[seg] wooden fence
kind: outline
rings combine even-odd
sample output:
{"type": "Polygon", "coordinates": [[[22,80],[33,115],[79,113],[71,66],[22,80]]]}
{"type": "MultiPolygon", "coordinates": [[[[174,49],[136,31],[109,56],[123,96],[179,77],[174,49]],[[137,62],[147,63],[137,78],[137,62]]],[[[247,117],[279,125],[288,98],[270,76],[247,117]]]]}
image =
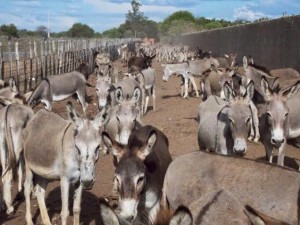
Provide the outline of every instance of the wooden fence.
{"type": "Polygon", "coordinates": [[[18,40],[14,41],[0,42],[0,78],[6,81],[11,77],[15,78],[18,87],[21,93],[25,93],[30,90],[36,87],[42,79],[50,75],[65,73],[75,70],[78,60],[89,62],[89,72],[92,72],[93,66],[93,50],[101,51],[101,50],[106,49],[113,45],[118,45],[122,43],[127,43],[135,40],[131,39],[69,39],[65,40],[59,39],[54,40],[18,40]]]}

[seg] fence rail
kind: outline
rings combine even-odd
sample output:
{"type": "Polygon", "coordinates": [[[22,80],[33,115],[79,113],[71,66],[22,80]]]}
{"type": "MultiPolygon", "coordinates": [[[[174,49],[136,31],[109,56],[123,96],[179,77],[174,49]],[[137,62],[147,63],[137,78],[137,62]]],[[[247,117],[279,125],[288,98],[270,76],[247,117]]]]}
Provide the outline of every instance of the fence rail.
{"type": "Polygon", "coordinates": [[[42,79],[50,75],[65,73],[75,70],[77,61],[79,60],[88,62],[90,72],[92,72],[93,64],[93,50],[100,51],[111,46],[134,41],[136,39],[57,39],[52,40],[21,40],[0,42],[0,78],[6,81],[11,77],[15,78],[18,87],[21,93],[25,93],[30,90],[36,87],[42,79]]]}

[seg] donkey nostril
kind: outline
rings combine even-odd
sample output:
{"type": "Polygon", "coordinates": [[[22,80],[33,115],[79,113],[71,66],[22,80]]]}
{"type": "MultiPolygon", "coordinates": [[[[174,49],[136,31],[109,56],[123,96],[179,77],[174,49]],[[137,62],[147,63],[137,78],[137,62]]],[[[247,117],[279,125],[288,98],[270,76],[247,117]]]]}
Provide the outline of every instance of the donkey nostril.
{"type": "Polygon", "coordinates": [[[130,222],[132,222],[134,218],[134,216],[129,216],[125,218],[127,219],[126,220],[130,222]]]}

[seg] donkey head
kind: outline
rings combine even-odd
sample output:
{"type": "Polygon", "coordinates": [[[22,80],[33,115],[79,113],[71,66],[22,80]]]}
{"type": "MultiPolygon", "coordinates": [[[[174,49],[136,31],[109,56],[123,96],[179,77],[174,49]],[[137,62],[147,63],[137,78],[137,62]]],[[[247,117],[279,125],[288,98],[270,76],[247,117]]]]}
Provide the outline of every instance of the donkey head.
{"type": "Polygon", "coordinates": [[[103,141],[112,154],[116,157],[118,162],[116,168],[114,178],[114,184],[119,194],[119,199],[120,215],[126,219],[131,222],[135,219],[138,213],[138,207],[141,197],[145,193],[146,185],[146,181],[148,174],[148,170],[144,162],[147,156],[151,153],[156,142],[157,136],[157,132],[153,129],[149,129],[145,132],[140,132],[142,128],[131,134],[130,139],[129,137],[128,145],[124,146],[115,141],[109,137],[109,135],[104,131],[102,135],[103,141]]]}
{"type": "Polygon", "coordinates": [[[227,114],[228,122],[234,143],[233,150],[236,154],[240,155],[244,155],[247,150],[247,139],[252,121],[252,114],[249,105],[254,93],[254,85],[252,80],[247,86],[244,94],[240,96],[236,96],[236,95],[231,86],[226,82],[224,86],[224,91],[225,97],[229,103],[227,114]]]}
{"type": "Polygon", "coordinates": [[[128,142],[129,135],[130,135],[136,125],[139,114],[139,110],[135,104],[139,101],[141,94],[140,88],[136,88],[133,93],[133,95],[131,99],[127,96],[125,100],[123,97],[123,93],[121,88],[118,88],[115,93],[116,97],[116,101],[119,103],[118,107],[116,111],[116,116],[118,123],[118,127],[120,142],[122,145],[126,145],[128,142]]]}
{"type": "Polygon", "coordinates": [[[168,81],[169,77],[175,73],[169,68],[167,64],[163,64],[161,65],[163,68],[163,78],[162,76],[163,81],[166,81],[164,82],[168,81]]]}
{"type": "Polygon", "coordinates": [[[19,94],[19,92],[15,81],[13,77],[9,79],[8,86],[6,86],[0,89],[0,96],[5,98],[10,99],[14,98],[15,96],[19,94]]]}
{"type": "Polygon", "coordinates": [[[104,109],[92,120],[79,116],[75,110],[69,101],[66,107],[69,119],[73,122],[74,126],[74,147],[76,148],[78,161],[80,165],[80,181],[84,188],[91,189],[95,181],[95,163],[97,162],[99,154],[99,148],[101,141],[101,136],[99,132],[101,126],[107,122],[108,118],[106,114],[106,109],[104,109]]]}
{"type": "Polygon", "coordinates": [[[291,97],[295,95],[298,91],[300,87],[300,80],[294,85],[283,90],[272,90],[269,85],[265,77],[262,77],[261,82],[261,87],[263,91],[263,95],[264,99],[267,104],[267,109],[266,114],[269,127],[271,131],[271,141],[272,145],[278,148],[286,141],[287,134],[288,130],[289,110],[287,104],[287,100],[291,97]]]}
{"type": "Polygon", "coordinates": [[[99,109],[100,109],[106,106],[107,104],[111,89],[112,89],[112,86],[111,86],[108,78],[106,77],[100,77],[97,79],[96,88],[96,92],[98,99],[98,105],[99,109]]]}

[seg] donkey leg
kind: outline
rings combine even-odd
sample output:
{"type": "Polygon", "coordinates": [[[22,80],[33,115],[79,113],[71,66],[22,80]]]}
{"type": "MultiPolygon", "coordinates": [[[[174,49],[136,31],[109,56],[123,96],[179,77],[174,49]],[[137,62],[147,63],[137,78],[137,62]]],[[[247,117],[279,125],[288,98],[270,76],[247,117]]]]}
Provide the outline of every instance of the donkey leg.
{"type": "Polygon", "coordinates": [[[260,138],[259,127],[258,111],[256,107],[252,101],[250,101],[250,107],[252,115],[253,124],[255,132],[254,141],[254,142],[258,142],[259,138],[260,138]]]}
{"type": "Polygon", "coordinates": [[[146,114],[148,106],[150,96],[149,98],[149,90],[147,90],[147,95],[145,92],[145,101],[144,110],[144,114],[146,114]]]}
{"type": "Polygon", "coordinates": [[[189,77],[191,81],[192,86],[194,89],[196,93],[196,97],[199,97],[199,93],[197,89],[197,85],[196,85],[194,77],[191,75],[189,77]]]}
{"type": "Polygon", "coordinates": [[[285,153],[284,149],[285,151],[286,140],[283,144],[282,142],[281,148],[280,146],[279,150],[277,164],[277,165],[284,166],[284,161],[285,153]]]}
{"type": "Polygon", "coordinates": [[[47,225],[51,225],[51,223],[47,210],[45,202],[45,191],[48,183],[46,179],[40,178],[39,178],[37,182],[36,189],[36,193],[39,207],[43,223],[43,224],[47,225]]]}
{"type": "Polygon", "coordinates": [[[12,171],[12,169],[8,169],[10,170],[7,170],[4,176],[2,176],[3,188],[3,198],[5,203],[7,207],[6,213],[9,214],[11,214],[14,210],[14,208],[12,204],[11,190],[12,186],[11,184],[13,176],[12,171]]]}
{"type": "Polygon", "coordinates": [[[62,207],[61,215],[62,225],[66,225],[67,223],[67,218],[69,215],[68,200],[69,192],[69,188],[70,184],[68,179],[66,177],[62,177],[60,183],[61,187],[61,191],[62,207]]]}
{"type": "Polygon", "coordinates": [[[155,102],[156,98],[155,86],[153,86],[152,89],[152,93],[153,107],[153,111],[156,111],[156,106],[155,102]]]}
{"type": "Polygon", "coordinates": [[[183,98],[187,98],[188,96],[188,78],[186,77],[184,77],[184,94],[183,98]]]}
{"type": "Polygon", "coordinates": [[[77,189],[76,189],[74,194],[75,194],[74,198],[73,209],[74,225],[79,225],[80,223],[80,216],[81,206],[82,190],[82,186],[80,183],[77,189]]]}
{"type": "Polygon", "coordinates": [[[82,107],[84,112],[86,112],[88,105],[86,102],[86,98],[85,100],[86,96],[85,88],[86,87],[82,88],[76,92],[77,95],[80,103],[82,107]]]}
{"type": "Polygon", "coordinates": [[[30,195],[33,183],[33,174],[29,167],[25,165],[26,169],[26,176],[24,186],[24,192],[26,204],[26,219],[27,225],[34,225],[34,223],[32,221],[31,206],[30,199],[30,195]]]}

